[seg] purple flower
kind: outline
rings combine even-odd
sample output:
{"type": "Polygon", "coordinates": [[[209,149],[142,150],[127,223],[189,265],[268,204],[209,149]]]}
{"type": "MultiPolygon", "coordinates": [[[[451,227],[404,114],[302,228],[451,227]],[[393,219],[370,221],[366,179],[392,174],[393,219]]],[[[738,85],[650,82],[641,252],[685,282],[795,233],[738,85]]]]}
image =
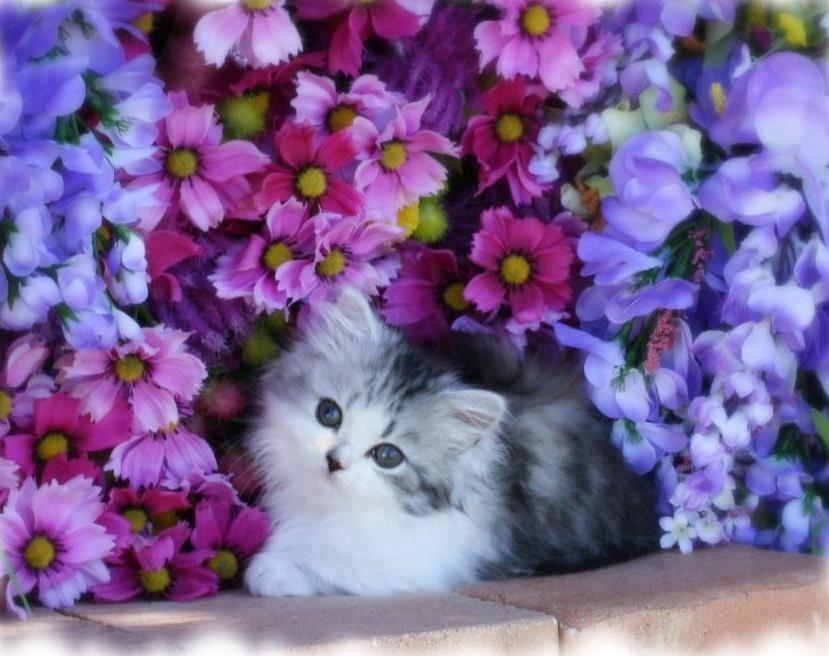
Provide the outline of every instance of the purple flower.
{"type": "Polygon", "coordinates": [[[686,446],[688,439],[680,426],[646,421],[635,423],[629,420],[617,420],[613,425],[611,438],[615,445],[621,448],[625,460],[637,474],[643,474],[652,470],[659,457],[666,453],[675,453],[682,450],[686,446]]]}

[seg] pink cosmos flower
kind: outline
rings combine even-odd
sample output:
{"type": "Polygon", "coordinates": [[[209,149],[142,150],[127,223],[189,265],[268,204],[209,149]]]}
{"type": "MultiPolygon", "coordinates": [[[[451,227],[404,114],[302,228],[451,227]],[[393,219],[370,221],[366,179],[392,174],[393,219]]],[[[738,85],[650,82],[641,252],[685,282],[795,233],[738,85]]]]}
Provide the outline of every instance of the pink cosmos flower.
{"type": "Polygon", "coordinates": [[[351,285],[370,295],[376,295],[379,287],[387,286],[399,267],[399,260],[391,253],[391,244],[401,238],[403,232],[399,227],[383,223],[376,223],[357,218],[345,218],[334,215],[321,214],[313,219],[317,244],[312,258],[288,261],[280,269],[279,287],[291,299],[305,299],[311,304],[328,299],[332,291],[342,284],[351,285]]]}
{"type": "Polygon", "coordinates": [[[349,132],[341,132],[331,135],[315,146],[315,131],[313,126],[288,123],[274,136],[275,148],[280,157],[280,163],[271,167],[270,171],[264,178],[260,191],[256,194],[255,201],[262,210],[269,208],[277,201],[285,202],[293,196],[310,208],[352,215],[359,213],[362,206],[362,196],[349,184],[335,175],[353,160],[357,152],[357,148],[349,132]]]}
{"type": "Polygon", "coordinates": [[[581,52],[581,59],[584,69],[578,77],[564,89],[559,92],[559,96],[570,106],[577,108],[596,97],[601,89],[615,84],[617,79],[616,58],[624,53],[621,36],[605,32],[600,32],[592,43],[581,52]]]}
{"type": "Polygon", "coordinates": [[[481,70],[495,58],[497,74],[507,79],[513,79],[522,74],[534,79],[538,77],[549,91],[558,92],[566,89],[576,81],[585,68],[573,42],[574,28],[584,28],[596,23],[600,16],[600,11],[591,0],[489,0],[504,11],[500,20],[483,21],[476,27],[474,34],[479,52],[481,70]]]}
{"type": "Polygon", "coordinates": [[[396,117],[381,130],[368,120],[359,117],[354,120],[352,130],[358,143],[367,145],[366,159],[360,163],[355,172],[355,186],[365,193],[367,206],[384,217],[394,217],[399,209],[415,202],[424,196],[433,195],[441,189],[447,176],[446,168],[429,153],[457,156],[459,150],[449,139],[435,132],[420,129],[422,116],[430,101],[429,97],[410,103],[398,108],[396,117]]]}
{"type": "MultiPolygon", "coordinates": [[[[349,131],[355,119],[362,116],[380,129],[394,116],[395,108],[405,102],[402,95],[388,90],[383,82],[374,75],[363,75],[355,79],[347,92],[338,93],[333,79],[318,76],[306,71],[297,73],[296,97],[290,102],[296,112],[296,121],[300,123],[308,123],[324,134],[331,134],[345,130],[349,131]]],[[[366,145],[358,144],[362,149],[366,145]]]]}
{"type": "Polygon", "coordinates": [[[241,504],[237,490],[230,482],[227,476],[221,473],[211,473],[205,474],[193,472],[183,479],[175,481],[167,479],[161,483],[167,489],[181,490],[190,500],[221,500],[236,504],[241,504]]]}
{"type": "MultiPolygon", "coordinates": [[[[373,33],[388,40],[416,34],[421,28],[421,17],[403,6],[399,0],[374,0],[370,2],[363,0],[303,0],[298,3],[297,11],[300,18],[314,20],[334,18],[336,26],[330,42],[328,57],[330,73],[336,73],[341,71],[353,76],[358,74],[361,63],[363,44],[373,33]]],[[[420,0],[418,8],[424,15],[429,13],[434,0],[420,0]]]]}
{"type": "MultiPolygon", "coordinates": [[[[5,456],[14,460],[19,465],[22,477],[27,477],[54,459],[62,456],[68,459],[82,458],[89,453],[109,449],[129,438],[129,429],[132,417],[129,409],[124,401],[116,400],[109,411],[95,422],[81,412],[82,404],[80,400],[72,398],[61,392],[45,399],[34,401],[34,424],[32,430],[26,433],[9,435],[4,438],[5,456]]],[[[87,469],[83,469],[86,474],[91,472],[87,469]]]]}
{"type": "Polygon", "coordinates": [[[570,266],[574,258],[573,247],[557,225],[543,223],[535,217],[516,219],[506,207],[485,210],[481,217],[482,227],[474,236],[470,259],[487,271],[472,278],[466,288],[464,296],[483,312],[495,312],[500,308],[505,299],[510,307],[513,319],[520,324],[530,324],[541,320],[549,311],[562,310],[572,293],[568,281],[570,266]]]}
{"type": "Polygon", "coordinates": [[[193,473],[205,474],[215,472],[218,466],[213,451],[205,440],[180,425],[174,427],[140,435],[120,444],[114,448],[105,469],[113,472],[116,477],[129,481],[132,486],[136,487],[156,485],[163,480],[183,481],[193,473]]]}
{"type": "Polygon", "coordinates": [[[222,66],[231,48],[236,46],[240,55],[253,66],[258,68],[277,64],[300,52],[303,48],[300,35],[284,7],[284,0],[241,0],[225,8],[207,13],[199,20],[194,29],[193,36],[196,46],[204,55],[207,63],[222,66]]]}
{"type": "Polygon", "coordinates": [[[467,310],[471,304],[464,298],[465,277],[461,272],[453,252],[449,250],[418,249],[404,254],[399,275],[384,292],[383,317],[392,325],[400,327],[410,339],[421,342],[438,343],[449,337],[450,325],[447,316],[455,317],[467,310]]]}
{"type": "Polygon", "coordinates": [[[0,542],[13,574],[6,589],[6,605],[21,617],[26,615],[14,600],[17,596],[33,593],[44,606],[54,608],[70,606],[92,586],[109,581],[109,573],[103,560],[113,548],[114,540],[96,520],[105,508],[99,497],[100,489],[84,478],[76,478],[64,484],[52,482],[38,488],[34,480],[29,477],[17,490],[12,490],[0,518],[0,542]]]}
{"type": "Polygon", "coordinates": [[[236,140],[222,143],[222,127],[216,120],[213,105],[190,106],[185,92],[173,92],[168,95],[175,109],[166,117],[158,138],[159,149],[155,158],[159,171],[136,178],[129,187],[134,188],[157,185],[155,193],[159,205],[143,208],[140,212],[142,230],[149,232],[167,215],[179,209],[198,228],[205,231],[219,224],[232,203],[250,193],[250,185],[243,176],[262,170],[269,160],[250,142],[236,140]]]}
{"type": "MultiPolygon", "coordinates": [[[[0,371],[0,438],[9,432],[11,420],[25,424],[34,398],[39,398],[39,395],[27,395],[31,398],[25,399],[20,389],[40,371],[49,354],[49,349],[41,339],[27,334],[15,340],[8,346],[3,367],[0,371]]],[[[42,391],[42,384],[35,387],[33,391],[42,391]]]]}
{"type": "Polygon", "coordinates": [[[155,230],[143,238],[146,248],[147,270],[151,280],[150,289],[152,297],[157,302],[175,303],[181,301],[183,297],[181,285],[176,277],[167,270],[184,260],[203,254],[203,249],[188,236],[177,232],[161,230],[155,230]]]}
{"type": "Polygon", "coordinates": [[[538,134],[539,108],[542,99],[525,86],[522,80],[500,82],[481,96],[487,113],[475,116],[470,120],[462,140],[463,154],[474,154],[479,162],[479,193],[505,176],[513,199],[516,204],[526,203],[541,195],[548,186],[543,185],[530,173],[529,166],[534,154],[533,147],[538,134]]]}
{"type": "Polygon", "coordinates": [[[127,400],[133,411],[133,430],[137,433],[151,432],[177,424],[179,417],[176,402],[187,403],[195,396],[206,376],[205,366],[198,358],[184,351],[184,343],[190,334],[186,332],[159,326],[143,329],[143,341],[133,341],[107,349],[84,349],[71,352],[55,363],[59,369],[58,380],[65,392],[82,402],[82,412],[91,414],[93,420],[99,420],[110,411],[119,398],[127,400]]]}
{"type": "Polygon", "coordinates": [[[17,488],[18,482],[18,465],[13,461],[0,457],[0,509],[2,509],[10,491],[17,488]]]}
{"type": "Polygon", "coordinates": [[[271,524],[266,514],[255,508],[238,506],[225,501],[202,501],[197,506],[195,516],[195,527],[191,536],[191,542],[196,549],[210,550],[216,553],[204,563],[215,572],[222,584],[231,584],[238,581],[243,567],[247,559],[260,549],[270,534],[271,524]]]}
{"type": "Polygon", "coordinates": [[[169,599],[175,601],[188,601],[216,594],[218,590],[218,579],[215,573],[203,565],[204,561],[216,555],[213,551],[202,549],[186,552],[182,549],[190,534],[190,530],[183,524],[179,524],[164,531],[152,543],[135,545],[126,552],[123,564],[111,567],[111,581],[93,587],[92,592],[96,601],[120,602],[141,597],[169,599]]]}
{"type": "Polygon", "coordinates": [[[244,298],[251,300],[258,311],[271,311],[285,308],[293,300],[279,286],[284,264],[296,259],[309,258],[314,250],[314,224],[307,220],[307,208],[292,197],[288,202],[274,204],[268,212],[264,231],[260,234],[251,235],[245,245],[234,253],[219,257],[217,271],[209,277],[216,289],[218,298],[244,298]]]}
{"type": "Polygon", "coordinates": [[[129,532],[133,535],[147,535],[160,532],[177,522],[176,512],[188,509],[190,505],[185,492],[153,488],[144,489],[139,491],[132,487],[124,488],[111,488],[107,508],[111,512],[124,518],[129,524],[129,532]]]}

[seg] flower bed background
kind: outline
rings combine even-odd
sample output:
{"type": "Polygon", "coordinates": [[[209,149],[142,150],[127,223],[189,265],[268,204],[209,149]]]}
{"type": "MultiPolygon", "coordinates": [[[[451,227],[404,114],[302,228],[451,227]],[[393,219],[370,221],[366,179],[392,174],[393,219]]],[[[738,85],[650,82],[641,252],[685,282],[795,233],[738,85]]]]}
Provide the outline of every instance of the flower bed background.
{"type": "Polygon", "coordinates": [[[826,85],[827,18],[818,5],[770,6],[726,0],[639,0],[601,9],[584,0],[495,0],[471,3],[424,0],[248,0],[219,8],[138,0],[72,0],[34,9],[7,2],[0,9],[0,446],[0,539],[9,606],[22,615],[32,599],[51,607],[71,605],[84,595],[101,602],[145,598],[194,599],[237,584],[245,561],[268,536],[268,518],[254,508],[256,481],[240,443],[259,370],[277,355],[287,326],[302,327],[308,310],[348,283],[375,299],[387,321],[437,350],[451,331],[503,332],[516,343],[557,350],[563,345],[583,349],[589,392],[599,410],[613,420],[612,438],[636,472],[652,476],[659,488],[663,548],[734,540],[787,550],[825,552],[829,543],[829,418],[826,413],[829,388],[829,98],[826,85]]]}

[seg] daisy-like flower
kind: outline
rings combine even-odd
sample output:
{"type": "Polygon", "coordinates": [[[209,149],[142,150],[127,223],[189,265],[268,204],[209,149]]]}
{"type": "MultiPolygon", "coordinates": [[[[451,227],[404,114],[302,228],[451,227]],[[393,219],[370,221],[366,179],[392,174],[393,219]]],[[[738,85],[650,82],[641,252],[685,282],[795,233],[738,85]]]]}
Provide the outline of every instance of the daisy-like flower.
{"type": "Polygon", "coordinates": [[[19,489],[12,490],[0,518],[0,542],[8,560],[12,575],[6,590],[6,605],[21,617],[26,616],[15,600],[19,595],[32,594],[46,607],[55,608],[70,606],[93,585],[109,581],[109,573],[103,560],[113,548],[114,540],[96,520],[105,508],[99,497],[100,489],[87,479],[79,477],[64,484],[54,482],[38,487],[32,478],[25,480],[19,489]]]}
{"type": "Polygon", "coordinates": [[[250,192],[250,187],[243,175],[261,171],[269,159],[248,141],[231,141],[222,144],[222,128],[215,118],[213,105],[190,106],[185,92],[174,92],[169,95],[175,109],[166,118],[157,143],[160,147],[155,157],[159,171],[138,178],[130,184],[131,189],[157,184],[155,194],[158,204],[140,209],[141,227],[145,232],[152,230],[167,214],[180,208],[184,215],[198,228],[205,231],[218,225],[223,219],[227,208],[234,202],[250,192]]]}
{"type": "Polygon", "coordinates": [[[206,376],[205,366],[200,359],[184,351],[184,343],[189,336],[186,332],[158,326],[153,328],[143,328],[143,341],[133,341],[107,349],[82,349],[71,352],[55,363],[59,370],[58,382],[69,395],[82,401],[81,411],[90,414],[93,420],[99,420],[109,412],[119,398],[127,400],[133,411],[133,431],[143,433],[177,425],[179,418],[177,402],[188,403],[194,398],[206,376]]]}
{"type": "Polygon", "coordinates": [[[12,459],[18,464],[22,477],[28,477],[54,459],[62,457],[67,459],[84,458],[88,453],[109,449],[129,438],[129,429],[132,417],[129,409],[124,401],[116,400],[109,412],[95,422],[81,412],[81,400],[72,398],[61,392],[45,399],[34,401],[34,425],[28,433],[8,435],[4,440],[5,456],[12,459]]]}
{"type": "Polygon", "coordinates": [[[116,477],[129,481],[132,486],[136,487],[156,485],[163,480],[183,481],[193,473],[206,474],[217,471],[217,464],[214,453],[206,441],[179,424],[168,429],[145,433],[120,444],[114,448],[105,469],[113,472],[116,477]]]}
{"type": "Polygon", "coordinates": [[[300,123],[309,123],[325,134],[331,134],[345,130],[349,130],[357,117],[364,117],[380,129],[393,117],[395,108],[405,102],[402,95],[389,91],[381,80],[373,75],[363,75],[355,79],[347,92],[338,93],[334,81],[329,78],[318,76],[306,71],[297,73],[296,97],[290,102],[296,112],[296,121],[300,123]]]}
{"type": "Polygon", "coordinates": [[[293,197],[287,203],[275,203],[268,212],[264,232],[250,236],[246,244],[236,252],[219,257],[217,271],[209,277],[216,289],[219,299],[244,298],[251,300],[259,311],[272,311],[285,308],[292,300],[278,287],[283,264],[292,260],[310,257],[314,250],[314,224],[307,220],[307,208],[293,197]]]}
{"type": "Polygon", "coordinates": [[[388,285],[395,274],[399,265],[398,259],[390,254],[392,244],[400,239],[402,232],[399,227],[383,223],[375,223],[357,218],[347,218],[322,214],[314,218],[317,245],[312,258],[285,262],[280,271],[279,287],[292,299],[307,299],[309,304],[328,299],[332,290],[341,285],[346,284],[353,286],[372,296],[377,294],[378,288],[388,285]]]}
{"type": "Polygon", "coordinates": [[[266,514],[255,508],[241,506],[224,501],[206,500],[198,504],[195,515],[195,527],[191,536],[191,542],[196,549],[210,550],[216,553],[205,562],[206,566],[216,574],[223,585],[230,585],[238,581],[240,573],[247,559],[259,550],[270,534],[271,524],[266,514]]]}
{"type": "Polygon", "coordinates": [[[162,598],[177,601],[189,601],[218,593],[218,576],[202,564],[215,555],[214,551],[201,549],[189,552],[182,551],[191,531],[182,523],[162,532],[151,544],[137,544],[124,553],[124,563],[110,568],[111,581],[91,588],[96,601],[120,602],[143,597],[154,599],[162,598]]]}
{"type": "Polygon", "coordinates": [[[458,149],[449,139],[435,132],[420,129],[422,117],[430,101],[428,97],[419,101],[406,104],[398,109],[396,117],[381,130],[368,120],[360,118],[354,120],[352,130],[358,143],[367,145],[367,154],[355,171],[355,186],[365,194],[367,207],[385,217],[393,217],[402,208],[418,201],[421,197],[434,195],[442,188],[447,176],[446,168],[429,153],[458,156],[458,149]]]}
{"type": "MultiPolygon", "coordinates": [[[[17,423],[25,423],[33,400],[39,396],[29,394],[28,403],[22,397],[27,391],[21,390],[28,381],[32,380],[41,369],[49,354],[49,349],[43,341],[32,335],[24,335],[11,343],[7,350],[3,367],[0,371],[0,438],[9,432],[12,419],[17,423]]],[[[32,391],[42,390],[43,385],[37,385],[32,391]]]]}
{"type": "MultiPolygon", "coordinates": [[[[361,64],[363,44],[373,34],[388,39],[395,39],[416,34],[421,28],[421,17],[403,6],[399,0],[303,0],[297,5],[298,17],[305,19],[317,20],[332,18],[336,19],[336,26],[329,45],[328,59],[330,72],[335,73],[341,71],[353,76],[357,76],[361,64]]],[[[430,12],[435,0],[418,0],[419,8],[424,15],[430,12]]]]}
{"type": "Polygon", "coordinates": [[[18,474],[17,476],[18,466],[14,461],[0,457],[0,509],[2,509],[10,491],[16,488],[18,484],[18,474]]]}
{"type": "Polygon", "coordinates": [[[484,21],[476,27],[474,34],[480,55],[480,64],[482,69],[495,58],[497,74],[507,79],[513,79],[521,74],[533,79],[540,78],[545,87],[552,92],[558,92],[566,89],[577,81],[584,69],[584,65],[573,43],[573,28],[585,28],[596,23],[600,16],[599,8],[589,0],[490,0],[503,10],[500,20],[484,21]]]}
{"type": "Polygon", "coordinates": [[[157,534],[178,522],[176,512],[189,508],[190,504],[184,491],[150,488],[139,491],[132,487],[112,488],[109,494],[108,510],[122,517],[129,522],[129,532],[134,535],[141,535],[153,532],[157,534]]]}
{"type": "Polygon", "coordinates": [[[230,50],[235,46],[242,57],[253,66],[259,68],[285,61],[302,50],[300,35],[284,7],[284,0],[241,0],[225,8],[207,13],[199,20],[194,29],[193,36],[197,49],[203,53],[207,63],[222,66],[230,50]]]}
{"type": "Polygon", "coordinates": [[[574,258],[572,246],[560,228],[553,224],[545,224],[533,217],[516,219],[506,207],[484,211],[481,218],[482,228],[474,236],[470,259],[487,271],[472,278],[465,290],[465,297],[483,312],[496,312],[505,300],[510,307],[513,320],[520,324],[530,324],[540,321],[551,311],[561,310],[573,294],[568,282],[570,266],[574,258]]]}
{"type": "Polygon", "coordinates": [[[505,176],[513,199],[516,204],[526,203],[541,195],[546,187],[530,172],[530,163],[534,156],[533,146],[539,131],[539,106],[542,99],[525,86],[523,80],[501,82],[484,94],[482,98],[486,113],[475,116],[470,120],[462,140],[462,154],[474,154],[478,161],[479,193],[505,176]]]}
{"type": "Polygon", "coordinates": [[[255,203],[264,210],[271,207],[276,201],[284,202],[293,197],[310,208],[350,215],[358,214],[362,206],[363,198],[349,183],[337,177],[337,173],[353,160],[357,152],[357,147],[349,132],[341,132],[331,135],[315,145],[315,129],[310,125],[286,124],[274,137],[275,150],[279,153],[280,162],[272,167],[264,179],[260,191],[256,194],[255,203]]]}
{"type": "Polygon", "coordinates": [[[666,516],[659,519],[660,526],[665,533],[660,537],[660,546],[665,550],[677,545],[682,553],[690,553],[693,549],[692,540],[697,537],[697,532],[695,527],[691,523],[688,514],[684,511],[680,509],[675,512],[673,517],[666,516]]]}
{"type": "Polygon", "coordinates": [[[383,317],[392,325],[400,327],[413,341],[436,343],[442,341],[449,335],[450,323],[447,317],[456,317],[469,309],[471,304],[464,298],[465,282],[453,252],[449,250],[418,249],[404,254],[399,275],[384,292],[383,317]]]}

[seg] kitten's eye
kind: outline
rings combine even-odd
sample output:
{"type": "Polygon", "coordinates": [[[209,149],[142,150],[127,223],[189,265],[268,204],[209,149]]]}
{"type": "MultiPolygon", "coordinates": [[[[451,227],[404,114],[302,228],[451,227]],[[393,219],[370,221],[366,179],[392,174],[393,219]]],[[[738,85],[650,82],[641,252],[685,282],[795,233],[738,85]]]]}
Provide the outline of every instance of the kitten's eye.
{"type": "Polygon", "coordinates": [[[372,448],[368,453],[381,468],[392,468],[396,467],[402,463],[405,457],[402,451],[394,445],[386,443],[382,443],[372,448]]]}
{"type": "Polygon", "coordinates": [[[325,427],[334,428],[338,428],[342,421],[342,412],[337,403],[330,399],[322,399],[317,406],[316,417],[319,423],[325,427]]]}

